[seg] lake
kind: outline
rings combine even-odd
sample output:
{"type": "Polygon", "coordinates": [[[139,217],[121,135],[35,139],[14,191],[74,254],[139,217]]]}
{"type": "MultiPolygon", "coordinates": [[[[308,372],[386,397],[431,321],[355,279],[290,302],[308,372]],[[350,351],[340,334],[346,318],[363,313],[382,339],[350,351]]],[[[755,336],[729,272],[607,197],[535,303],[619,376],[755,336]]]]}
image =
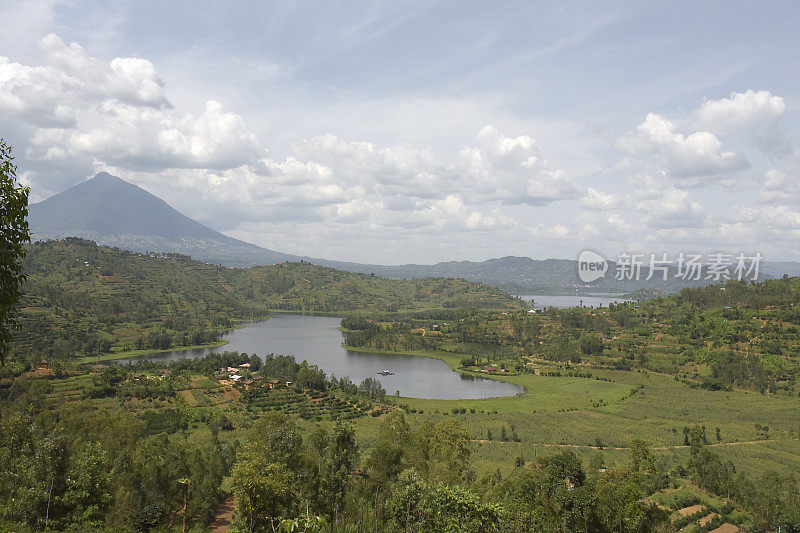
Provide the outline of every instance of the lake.
{"type": "Polygon", "coordinates": [[[343,334],[338,328],[341,322],[341,318],[280,314],[268,320],[249,323],[246,327],[228,332],[222,338],[228,342],[225,346],[187,350],[179,350],[142,356],[152,360],[167,361],[187,357],[191,358],[200,357],[212,352],[236,351],[262,355],[271,353],[293,355],[299,363],[304,360],[319,367],[329,375],[340,377],[348,376],[356,385],[367,377],[378,378],[389,395],[393,395],[397,389],[402,396],[432,399],[470,399],[503,396],[511,396],[524,391],[522,387],[500,381],[466,375],[454,371],[439,359],[407,355],[353,352],[342,348],[343,334]],[[384,369],[395,373],[390,376],[380,376],[376,373],[384,369]]]}
{"type": "Polygon", "coordinates": [[[620,303],[634,301],[623,298],[618,294],[604,293],[599,294],[569,295],[515,295],[524,300],[529,301],[533,300],[534,304],[533,309],[541,309],[546,307],[567,308],[576,307],[580,305],[582,300],[584,307],[598,307],[601,305],[606,307],[611,303],[620,303]]]}

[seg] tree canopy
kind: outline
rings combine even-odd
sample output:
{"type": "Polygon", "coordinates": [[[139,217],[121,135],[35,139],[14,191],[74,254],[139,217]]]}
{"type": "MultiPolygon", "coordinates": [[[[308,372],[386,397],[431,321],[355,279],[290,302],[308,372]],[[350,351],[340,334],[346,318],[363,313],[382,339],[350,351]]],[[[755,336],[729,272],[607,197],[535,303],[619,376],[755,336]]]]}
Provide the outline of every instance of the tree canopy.
{"type": "Polygon", "coordinates": [[[4,140],[0,138],[0,364],[4,364],[11,340],[11,329],[15,321],[15,308],[21,296],[20,284],[26,279],[21,261],[27,253],[23,245],[30,240],[28,224],[27,223],[29,188],[21,186],[16,179],[17,168],[14,162],[11,147],[6,144],[4,140]]]}

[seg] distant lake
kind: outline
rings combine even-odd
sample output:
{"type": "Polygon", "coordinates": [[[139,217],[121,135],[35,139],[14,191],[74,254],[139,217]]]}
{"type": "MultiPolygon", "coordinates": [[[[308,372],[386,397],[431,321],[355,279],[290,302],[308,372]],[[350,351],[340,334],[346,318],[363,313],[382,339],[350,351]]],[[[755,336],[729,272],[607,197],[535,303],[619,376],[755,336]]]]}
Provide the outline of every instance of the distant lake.
{"type": "Polygon", "coordinates": [[[618,303],[629,302],[633,300],[622,298],[619,294],[603,293],[594,293],[596,294],[576,295],[516,295],[521,299],[534,302],[533,309],[541,309],[547,307],[565,308],[578,307],[583,301],[583,306],[588,307],[598,307],[601,305],[606,307],[611,303],[618,303]]]}
{"type": "Polygon", "coordinates": [[[201,357],[211,352],[236,351],[259,355],[274,354],[293,355],[298,362],[305,360],[319,367],[329,375],[340,377],[349,376],[352,381],[357,384],[367,377],[377,378],[390,396],[398,389],[401,396],[434,399],[471,399],[514,395],[525,390],[521,387],[500,381],[466,375],[454,371],[441,360],[426,357],[406,355],[354,352],[342,348],[343,334],[339,329],[341,318],[283,314],[275,316],[268,320],[249,323],[246,327],[228,332],[222,338],[228,342],[225,346],[188,350],[179,350],[149,355],[140,357],[160,361],[201,357]],[[384,369],[395,373],[390,376],[380,376],[376,373],[384,369]]]}

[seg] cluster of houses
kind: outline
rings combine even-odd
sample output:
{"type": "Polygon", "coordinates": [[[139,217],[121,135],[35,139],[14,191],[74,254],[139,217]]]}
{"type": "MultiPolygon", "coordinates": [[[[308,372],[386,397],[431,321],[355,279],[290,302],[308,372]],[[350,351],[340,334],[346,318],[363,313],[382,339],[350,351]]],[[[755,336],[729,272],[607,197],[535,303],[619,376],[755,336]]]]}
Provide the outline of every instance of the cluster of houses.
{"type": "Polygon", "coordinates": [[[51,377],[55,375],[55,371],[51,368],[49,364],[46,360],[42,360],[34,367],[30,370],[29,374],[31,377],[40,378],[51,377]]]}
{"type": "Polygon", "coordinates": [[[224,377],[234,382],[234,383],[238,383],[244,378],[240,373],[251,368],[251,363],[244,363],[234,367],[230,367],[220,369],[218,377],[224,377]]]}
{"type": "MultiPolygon", "coordinates": [[[[234,367],[221,368],[217,376],[221,381],[228,380],[234,384],[239,384],[247,386],[255,384],[264,380],[263,376],[249,376],[246,378],[241,374],[245,371],[250,369],[251,363],[244,363],[234,367]]],[[[271,389],[284,387],[289,388],[295,384],[290,381],[282,381],[273,379],[266,382],[267,386],[271,389]]]]}
{"type": "Polygon", "coordinates": [[[486,367],[479,370],[480,372],[489,373],[499,373],[497,372],[505,373],[509,373],[509,370],[505,368],[486,367]]]}
{"type": "MultiPolygon", "coordinates": [[[[245,377],[243,373],[251,368],[251,363],[244,363],[234,367],[225,367],[220,369],[215,376],[222,382],[235,385],[240,384],[245,386],[249,386],[264,381],[263,376],[249,376],[245,377]]],[[[294,382],[271,379],[265,382],[270,389],[283,388],[290,388],[294,386],[294,382]]],[[[171,374],[171,370],[165,369],[157,376],[149,376],[142,373],[135,373],[128,378],[132,380],[137,380],[141,378],[150,378],[163,379],[167,377],[171,374]]],[[[105,364],[86,365],[91,373],[101,373],[110,366],[105,364]]],[[[37,368],[40,372],[50,370],[46,363],[42,362],[37,368]]]]}

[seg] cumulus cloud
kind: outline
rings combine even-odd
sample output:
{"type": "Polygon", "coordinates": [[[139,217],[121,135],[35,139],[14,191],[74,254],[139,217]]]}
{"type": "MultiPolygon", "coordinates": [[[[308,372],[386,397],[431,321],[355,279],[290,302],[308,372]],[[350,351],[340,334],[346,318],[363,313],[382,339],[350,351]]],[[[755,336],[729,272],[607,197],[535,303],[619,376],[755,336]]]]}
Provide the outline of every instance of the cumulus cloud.
{"type": "Polygon", "coordinates": [[[81,46],[75,43],[66,44],[56,35],[50,34],[39,41],[45,56],[43,65],[29,66],[14,62],[8,58],[0,56],[0,113],[20,119],[38,127],[73,128],[77,126],[77,113],[104,100],[115,100],[120,102],[157,108],[167,108],[172,107],[165,95],[165,85],[151,62],[141,58],[116,58],[109,62],[103,62],[88,56],[81,46]]]}
{"type": "Polygon", "coordinates": [[[360,141],[346,141],[331,134],[311,138],[294,144],[292,157],[316,162],[329,168],[339,182],[361,186],[367,191],[386,195],[399,194],[416,198],[437,198],[456,193],[473,201],[500,201],[507,204],[545,205],[560,200],[576,198],[581,190],[560,170],[553,170],[542,156],[537,142],[530,136],[506,137],[490,124],[478,132],[475,145],[462,148],[458,154],[435,153],[428,149],[401,144],[388,147],[379,147],[372,143],[360,141]]]}
{"type": "Polygon", "coordinates": [[[25,181],[37,191],[55,192],[94,172],[106,170],[145,187],[210,225],[245,239],[255,238],[262,245],[286,251],[353,259],[337,248],[357,241],[379,249],[388,234],[399,244],[434,254],[442,242],[475,255],[485,245],[510,254],[512,245],[535,254],[540,243],[611,242],[625,250],[633,244],[701,240],[714,243],[723,230],[754,238],[798,231],[796,212],[784,206],[797,205],[800,197],[791,179],[796,163],[770,161],[776,168],[760,170],[758,201],[783,206],[772,211],[761,234],[755,228],[768,210],[762,204],[748,210],[713,213],[713,202],[699,201],[701,192],[692,188],[706,184],[736,184],[749,163],[735,137],[748,136],[775,152],[787,102],[767,91],[749,91],[718,100],[706,100],[694,114],[673,120],[653,112],[615,143],[626,155],[604,167],[610,181],[599,182],[597,168],[562,170],[560,161],[551,164],[539,142],[524,129],[510,133],[488,124],[458,148],[369,142],[328,133],[297,140],[279,158],[269,153],[245,119],[211,98],[198,110],[175,109],[167,98],[166,86],[154,64],[143,58],[95,59],[80,46],[50,35],[41,40],[42,64],[25,65],[0,56],[0,114],[27,132],[25,181]],[[591,176],[593,187],[583,185],[591,176]]]}
{"type": "Polygon", "coordinates": [[[794,182],[790,182],[789,178],[787,174],[777,169],[769,169],[760,180],[760,190],[757,198],[760,203],[773,205],[784,204],[797,204],[800,200],[800,190],[794,182]]]}
{"type": "Polygon", "coordinates": [[[674,228],[697,228],[709,225],[710,220],[702,205],[691,198],[689,191],[675,187],[672,183],[658,176],[645,174],[634,176],[630,181],[632,188],[631,200],[636,210],[640,222],[653,229],[674,228]]]}
{"type": "Polygon", "coordinates": [[[49,34],[40,41],[47,65],[66,76],[70,83],[69,88],[84,94],[104,99],[113,99],[132,104],[162,108],[171,106],[165,95],[165,84],[152,63],[147,59],[131,57],[118,57],[107,63],[89,56],[78,43],[65,44],[61,38],[54,34],[49,34]]]}
{"type": "Polygon", "coordinates": [[[110,61],[102,61],[89,56],[78,43],[67,44],[51,33],[40,41],[44,56],[45,65],[25,66],[0,56],[0,111],[38,128],[30,142],[27,153],[32,159],[69,164],[76,159],[100,160],[108,164],[133,168],[230,168],[257,161],[265,152],[240,116],[224,111],[220,103],[210,100],[200,116],[175,112],[166,97],[165,85],[153,64],[146,59],[118,57],[110,61]]]}
{"type": "Polygon", "coordinates": [[[482,213],[477,210],[468,207],[460,196],[452,194],[442,199],[431,202],[423,208],[413,211],[410,216],[420,222],[425,226],[431,226],[440,230],[445,228],[465,230],[485,230],[513,226],[511,219],[502,215],[496,210],[491,214],[482,213]]]}
{"type": "Polygon", "coordinates": [[[0,56],[0,112],[6,116],[20,119],[35,126],[46,127],[73,127],[76,123],[74,106],[64,100],[64,89],[70,81],[64,74],[55,69],[46,66],[30,67],[13,62],[7,58],[0,56]]]}
{"type": "Polygon", "coordinates": [[[208,101],[202,115],[196,117],[190,114],[181,115],[170,111],[126,104],[116,101],[104,101],[91,112],[82,115],[83,127],[76,129],[39,129],[30,142],[29,153],[31,158],[47,160],[67,160],[74,157],[90,156],[112,165],[134,169],[151,168],[203,168],[218,169],[231,168],[258,161],[266,152],[260,146],[254,133],[249,130],[241,116],[224,111],[218,102],[208,101]]]}
{"type": "Polygon", "coordinates": [[[429,198],[439,197],[457,191],[457,169],[443,158],[428,150],[400,144],[389,147],[379,147],[372,143],[363,141],[347,141],[330,134],[304,140],[294,144],[292,157],[322,165],[331,170],[338,182],[360,186],[371,192],[385,194],[401,193],[410,197],[429,198]]]}
{"type": "Polygon", "coordinates": [[[757,125],[774,123],[783,115],[786,108],[785,100],[781,97],[772,95],[768,90],[757,91],[749,90],[743,93],[732,93],[730,97],[716,100],[706,100],[697,112],[701,125],[716,130],[726,130],[751,127],[757,125]]]}
{"type": "Polygon", "coordinates": [[[779,156],[791,153],[791,137],[780,124],[786,109],[786,104],[783,98],[765,90],[756,91],[749,90],[743,93],[732,93],[730,97],[716,100],[706,100],[697,112],[698,121],[701,126],[719,133],[743,131],[749,136],[750,140],[765,152],[779,156]]]}
{"type": "Polygon", "coordinates": [[[492,125],[486,125],[476,136],[478,147],[465,147],[460,154],[465,167],[464,172],[469,176],[476,191],[507,204],[545,205],[560,200],[574,199],[580,195],[581,191],[566,175],[563,171],[551,169],[548,161],[542,157],[537,141],[526,135],[514,137],[506,137],[492,125]]]}
{"type": "Polygon", "coordinates": [[[725,150],[721,141],[712,132],[700,131],[685,135],[676,131],[676,126],[670,121],[655,113],[649,113],[644,121],[637,126],[636,132],[630,133],[617,140],[617,147],[632,153],[651,155],[663,165],[667,174],[687,186],[697,186],[706,183],[711,179],[747,168],[749,164],[745,158],[729,150],[725,150]]]}
{"type": "MultiPolygon", "coordinates": [[[[421,236],[466,234],[520,229],[532,235],[567,235],[568,229],[561,225],[527,227],[504,212],[503,205],[543,206],[585,194],[562,170],[553,168],[543,156],[538,141],[527,135],[507,136],[491,125],[482,128],[468,146],[450,152],[403,144],[380,146],[372,142],[343,139],[330,133],[295,142],[283,159],[271,157],[242,116],[229,112],[217,101],[209,100],[199,115],[175,109],[166,97],[166,87],[154,64],[146,59],[118,57],[107,61],[90,56],[78,43],[67,43],[52,33],[41,40],[42,65],[28,66],[0,57],[0,111],[33,127],[25,152],[27,160],[40,169],[58,169],[80,176],[105,169],[147,187],[156,194],[176,199],[176,189],[202,198],[203,208],[189,214],[214,222],[217,228],[229,229],[249,224],[312,224],[324,221],[332,227],[395,231],[421,236]]],[[[35,184],[37,176],[34,171],[29,177],[35,184]]]]}

